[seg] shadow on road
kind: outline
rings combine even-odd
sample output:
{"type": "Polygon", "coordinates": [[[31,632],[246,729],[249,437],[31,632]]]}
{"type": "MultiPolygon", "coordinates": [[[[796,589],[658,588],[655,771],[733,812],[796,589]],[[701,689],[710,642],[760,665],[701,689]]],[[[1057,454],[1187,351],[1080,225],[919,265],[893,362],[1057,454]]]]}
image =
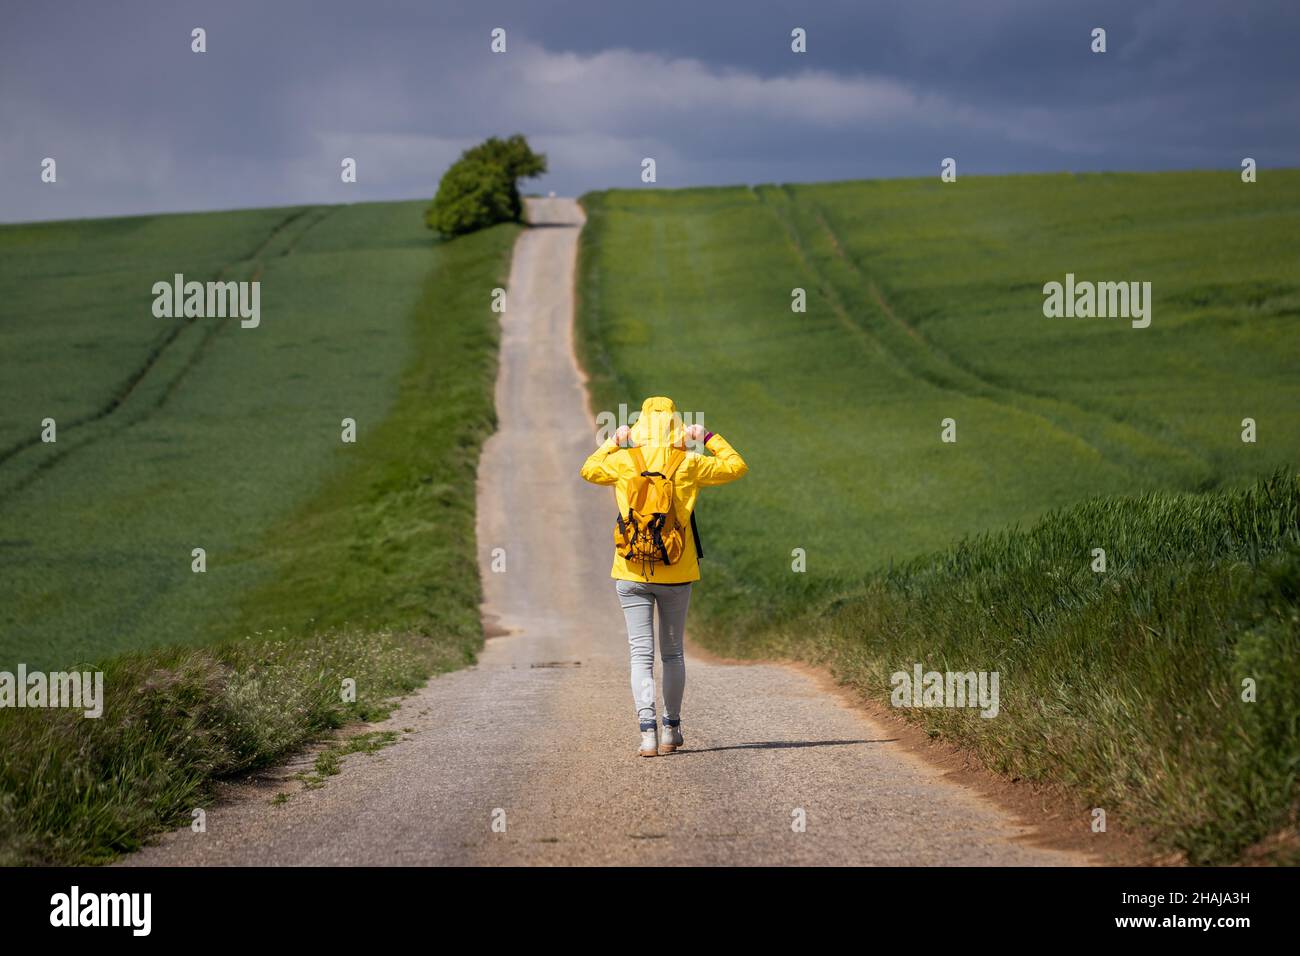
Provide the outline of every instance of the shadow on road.
{"type": "Polygon", "coordinates": [[[677,756],[743,749],[783,749],[882,743],[896,742],[897,738],[867,740],[783,741],[754,742],[708,748],[694,748],[677,750],[673,755],[677,756]]]}

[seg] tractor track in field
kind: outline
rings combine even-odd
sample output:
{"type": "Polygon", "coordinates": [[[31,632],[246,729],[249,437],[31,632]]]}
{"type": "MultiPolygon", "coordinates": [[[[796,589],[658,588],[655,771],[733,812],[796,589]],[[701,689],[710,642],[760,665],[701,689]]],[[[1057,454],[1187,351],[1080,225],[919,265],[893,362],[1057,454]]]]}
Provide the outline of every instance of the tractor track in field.
{"type": "MultiPolygon", "coordinates": [[[[0,496],[13,496],[29,486],[48,470],[65,461],[73,454],[94,444],[108,434],[139,424],[163,407],[203,356],[212,340],[231,323],[231,318],[213,321],[193,348],[188,358],[154,402],[114,430],[91,436],[56,450],[10,484],[0,488],[0,496]]],[[[177,342],[183,333],[205,317],[185,317],[170,327],[149,351],[143,363],[124,380],[105,404],[95,411],[70,420],[58,426],[61,439],[70,433],[80,434],[87,427],[106,421],[121,409],[177,342]]],[[[319,214],[305,226],[275,258],[289,255],[303,237],[340,208],[336,206],[308,206],[294,212],[275,225],[252,252],[221,267],[211,279],[194,281],[227,281],[232,271],[247,263],[256,263],[255,269],[246,281],[258,281],[265,270],[264,256],[273,243],[297,221],[314,213],[319,214]]],[[[39,436],[35,435],[0,452],[0,470],[24,451],[40,444],[39,436]]]]}
{"type": "Polygon", "coordinates": [[[1126,444],[1084,433],[1075,422],[1065,421],[1044,404],[1056,406],[1095,424],[1088,432],[1111,428],[1157,446],[1169,457],[1192,463],[1204,473],[1212,473],[1212,464],[1186,448],[1100,409],[1087,407],[1061,397],[994,380],[959,361],[895,311],[876,281],[847,252],[820,204],[796,198],[788,187],[781,187],[781,194],[790,206],[803,204],[837,260],[847,269],[863,301],[869,304],[912,345],[901,348],[870,328],[869,323],[846,305],[844,290],[814,261],[809,241],[791,211],[780,208],[759,190],[753,191],[757,199],[780,223],[801,265],[826,293],[833,312],[864,344],[871,343],[907,374],[933,387],[971,398],[986,400],[1034,418],[1105,459],[1132,470],[1132,457],[1126,444]]]}

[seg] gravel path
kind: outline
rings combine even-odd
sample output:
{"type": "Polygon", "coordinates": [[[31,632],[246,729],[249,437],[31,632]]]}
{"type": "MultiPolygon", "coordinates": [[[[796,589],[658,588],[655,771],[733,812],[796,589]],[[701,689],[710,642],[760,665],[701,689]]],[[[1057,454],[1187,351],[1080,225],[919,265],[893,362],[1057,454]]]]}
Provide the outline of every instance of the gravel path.
{"type": "Polygon", "coordinates": [[[305,790],[288,775],[311,757],[233,790],[225,802],[207,812],[207,832],[176,831],[123,864],[866,864],[1057,865],[1087,862],[1077,855],[1039,849],[1015,838],[1026,832],[1006,813],[901,749],[884,728],[819,689],[812,678],[780,665],[735,666],[689,659],[684,721],[687,750],[654,759],[638,759],[622,617],[608,574],[612,493],[580,481],[577,468],[593,445],[593,428],[571,346],[572,282],[581,211],[572,199],[530,200],[531,229],[518,239],[509,284],[497,395],[501,429],[486,443],[479,473],[479,550],[489,617],[508,633],[490,639],[477,666],[431,680],[380,727],[411,730],[390,749],[345,757],[343,772],[318,790],[305,790]],[[506,572],[489,572],[495,547],[505,549],[506,572]],[[549,509],[513,508],[545,496],[549,509]],[[288,803],[272,806],[273,794],[290,792],[288,803]],[[807,822],[803,833],[791,827],[800,811],[807,822]]]}

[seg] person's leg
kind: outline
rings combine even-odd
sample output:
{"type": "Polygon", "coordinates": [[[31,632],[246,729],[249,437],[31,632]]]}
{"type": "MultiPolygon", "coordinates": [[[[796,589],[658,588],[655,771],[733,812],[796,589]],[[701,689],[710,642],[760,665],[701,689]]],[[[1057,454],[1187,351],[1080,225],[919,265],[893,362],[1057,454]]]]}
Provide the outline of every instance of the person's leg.
{"type": "Polygon", "coordinates": [[[659,623],[659,642],[663,676],[664,719],[667,724],[675,727],[679,720],[686,679],[684,656],[684,630],[692,585],[684,584],[677,586],[655,586],[655,595],[658,601],[659,623]]]}
{"type": "Polygon", "coordinates": [[[641,583],[621,580],[616,582],[616,590],[625,615],[631,658],[631,684],[641,730],[655,729],[655,701],[656,695],[653,674],[654,646],[653,628],[654,598],[648,586],[641,583]]]}

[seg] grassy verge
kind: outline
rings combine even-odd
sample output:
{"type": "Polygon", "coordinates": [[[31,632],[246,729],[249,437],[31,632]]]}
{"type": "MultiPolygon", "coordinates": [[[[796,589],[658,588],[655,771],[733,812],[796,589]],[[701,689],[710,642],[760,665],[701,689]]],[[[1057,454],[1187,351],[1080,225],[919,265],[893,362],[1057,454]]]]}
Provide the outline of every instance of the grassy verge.
{"type": "Polygon", "coordinates": [[[106,659],[104,714],[93,720],[67,710],[0,710],[0,861],[8,864],[97,862],[136,848],[150,832],[186,823],[210,795],[216,778],[273,762],[321,733],[351,720],[381,717],[394,695],[416,688],[430,673],[470,662],[481,643],[473,518],[475,470],[480,442],[493,428],[497,327],[487,293],[505,279],[516,227],[499,227],[437,247],[420,298],[408,316],[413,347],[395,397],[383,421],[363,430],[351,457],[302,506],[273,524],[253,551],[272,569],[261,586],[243,595],[233,622],[246,636],[199,648],[170,646],[106,659]],[[356,701],[344,701],[343,682],[355,681],[356,701]]]}
{"type": "Polygon", "coordinates": [[[1222,173],[969,178],[958,192],[927,180],[589,194],[579,262],[577,344],[599,410],[665,393],[734,443],[752,467],[744,482],[702,496],[703,584],[692,603],[693,637],[729,657],[796,657],[827,665],[866,695],[887,702],[896,670],[1000,671],[1004,703],[996,720],[943,709],[902,712],[975,751],[995,770],[1066,786],[1082,810],[1098,806],[1197,862],[1228,861],[1295,821],[1297,742],[1294,478],[1286,465],[1300,458],[1295,375],[1279,344],[1294,334],[1297,295],[1287,224],[1300,204],[1300,171],[1284,171],[1266,193],[1244,194],[1222,173]],[[1110,320],[1059,322],[1043,317],[1041,286],[1065,276],[1153,281],[1153,322],[1143,331],[1110,320]],[[1243,444],[1240,421],[1247,415],[1269,423],[1269,439],[1243,444]],[[943,418],[958,422],[957,444],[938,440],[943,418]],[[1093,573],[1090,553],[1106,548],[1109,571],[1093,573]],[[1241,679],[1257,681],[1257,703],[1241,701],[1241,679]],[[792,290],[805,290],[807,312],[791,311],[792,290]],[[795,549],[804,554],[806,571],[793,574],[795,549]]]}
{"type": "Polygon", "coordinates": [[[708,645],[732,656],[790,657],[828,666],[838,679],[874,700],[890,700],[896,672],[999,672],[1000,708],[993,720],[961,708],[921,708],[902,711],[932,733],[973,750],[987,767],[1015,778],[1060,784],[1082,808],[1101,807],[1110,821],[1150,835],[1157,844],[1200,864],[1231,862],[1268,836],[1296,826],[1300,748],[1300,490],[1294,474],[1283,471],[1243,491],[1190,494],[1157,492],[1134,498],[1097,498],[1048,515],[1032,528],[979,536],[862,581],[859,586],[773,627],[747,617],[711,620],[708,645]],[[1092,548],[1106,550],[1106,572],[1093,571],[1092,548]]]}

